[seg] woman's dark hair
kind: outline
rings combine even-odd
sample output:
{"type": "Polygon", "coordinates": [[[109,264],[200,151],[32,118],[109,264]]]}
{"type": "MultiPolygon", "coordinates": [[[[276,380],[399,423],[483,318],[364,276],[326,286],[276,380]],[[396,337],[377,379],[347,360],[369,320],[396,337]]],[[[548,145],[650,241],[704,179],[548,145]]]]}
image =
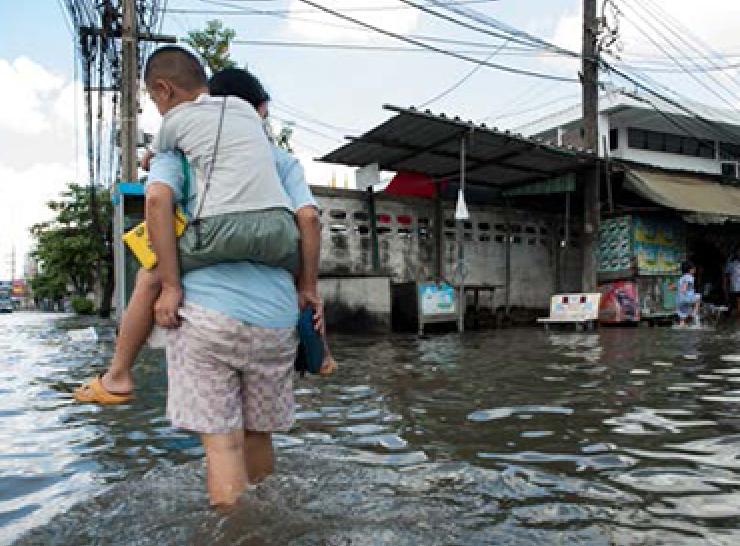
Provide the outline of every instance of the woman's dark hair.
{"type": "Polygon", "coordinates": [[[227,68],[213,75],[209,83],[209,91],[212,96],[236,96],[248,102],[256,109],[262,104],[270,100],[269,94],[265,90],[259,81],[256,76],[244,69],[232,68],[227,68]]]}
{"type": "Polygon", "coordinates": [[[681,270],[682,274],[686,274],[690,272],[695,266],[694,265],[691,261],[687,260],[681,263],[681,270]]]}

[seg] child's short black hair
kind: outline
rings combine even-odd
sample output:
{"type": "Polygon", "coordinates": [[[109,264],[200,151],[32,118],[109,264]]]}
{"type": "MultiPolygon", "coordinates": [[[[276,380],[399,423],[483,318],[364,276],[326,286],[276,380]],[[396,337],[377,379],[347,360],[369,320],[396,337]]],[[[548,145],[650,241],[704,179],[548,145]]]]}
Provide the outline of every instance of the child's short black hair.
{"type": "Polygon", "coordinates": [[[144,70],[144,80],[147,84],[155,78],[163,78],[171,81],[180,88],[191,91],[207,86],[208,80],[203,65],[195,55],[184,48],[172,45],[168,45],[157,49],[148,57],[144,70]]]}
{"type": "Polygon", "coordinates": [[[695,267],[693,263],[689,260],[688,260],[681,262],[681,270],[682,274],[686,274],[691,272],[690,271],[695,267]]]}
{"type": "Polygon", "coordinates": [[[248,102],[256,109],[262,104],[268,102],[270,99],[269,95],[261,84],[258,78],[245,69],[233,68],[227,68],[213,75],[209,83],[209,88],[211,96],[236,96],[248,102]]]}

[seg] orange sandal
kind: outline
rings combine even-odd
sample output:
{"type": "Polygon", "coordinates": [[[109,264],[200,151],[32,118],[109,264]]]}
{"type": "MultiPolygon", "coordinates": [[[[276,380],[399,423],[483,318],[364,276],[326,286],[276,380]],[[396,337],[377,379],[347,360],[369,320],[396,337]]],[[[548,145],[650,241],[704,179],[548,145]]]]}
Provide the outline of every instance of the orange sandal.
{"type": "Polygon", "coordinates": [[[130,393],[122,394],[112,393],[106,390],[101,381],[101,375],[91,379],[86,383],[75,389],[73,396],[78,402],[89,403],[96,403],[104,405],[110,405],[123,404],[129,402],[134,396],[130,393]]]}

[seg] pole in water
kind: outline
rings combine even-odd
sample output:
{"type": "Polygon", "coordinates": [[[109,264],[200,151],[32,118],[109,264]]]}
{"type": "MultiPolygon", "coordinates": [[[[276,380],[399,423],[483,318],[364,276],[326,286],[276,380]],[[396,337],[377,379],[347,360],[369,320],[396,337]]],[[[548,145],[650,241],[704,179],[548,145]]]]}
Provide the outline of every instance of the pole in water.
{"type": "Polygon", "coordinates": [[[464,319],[466,303],[465,301],[464,242],[464,237],[463,222],[469,219],[469,213],[464,199],[465,188],[466,148],[465,139],[467,135],[462,135],[460,145],[460,187],[458,193],[458,200],[456,208],[455,218],[458,222],[458,257],[457,272],[459,276],[458,317],[458,332],[464,332],[464,319]]]}

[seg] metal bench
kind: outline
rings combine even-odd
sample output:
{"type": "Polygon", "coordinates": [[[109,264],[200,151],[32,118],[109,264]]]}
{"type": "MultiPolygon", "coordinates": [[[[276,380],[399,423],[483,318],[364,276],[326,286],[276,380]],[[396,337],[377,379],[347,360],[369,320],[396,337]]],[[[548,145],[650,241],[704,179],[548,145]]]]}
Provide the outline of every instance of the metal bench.
{"type": "Polygon", "coordinates": [[[601,294],[597,293],[576,293],[572,294],[558,294],[551,297],[549,317],[538,319],[538,323],[543,324],[548,331],[551,325],[573,325],[579,330],[593,330],[598,323],[601,294]]]}

